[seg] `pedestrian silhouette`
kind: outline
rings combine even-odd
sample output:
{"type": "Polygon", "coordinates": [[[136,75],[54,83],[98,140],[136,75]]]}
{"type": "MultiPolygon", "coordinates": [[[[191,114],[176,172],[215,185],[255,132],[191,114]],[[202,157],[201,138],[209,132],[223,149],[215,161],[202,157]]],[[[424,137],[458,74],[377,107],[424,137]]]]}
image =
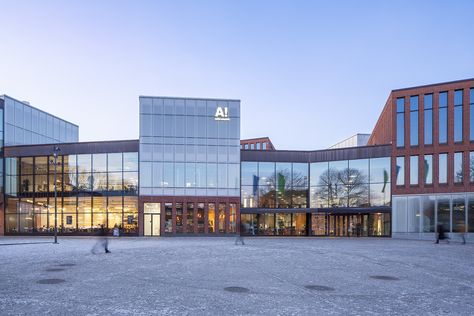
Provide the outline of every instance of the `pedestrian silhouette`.
{"type": "Polygon", "coordinates": [[[237,233],[235,241],[235,243],[233,244],[237,245],[239,241],[242,244],[240,245],[245,245],[243,235],[244,234],[248,232],[248,230],[245,224],[241,223],[240,228],[240,233],[237,233]]]}
{"type": "Polygon", "coordinates": [[[449,240],[448,236],[446,236],[443,224],[441,223],[440,222],[437,226],[436,242],[434,243],[439,244],[440,239],[441,240],[446,240],[446,241],[449,245],[449,240]]]}
{"type": "Polygon", "coordinates": [[[108,248],[108,235],[107,237],[108,232],[104,225],[100,225],[100,228],[99,233],[100,237],[99,239],[92,249],[91,251],[94,255],[96,253],[98,249],[104,248],[105,252],[106,253],[110,253],[109,249],[108,248]]]}

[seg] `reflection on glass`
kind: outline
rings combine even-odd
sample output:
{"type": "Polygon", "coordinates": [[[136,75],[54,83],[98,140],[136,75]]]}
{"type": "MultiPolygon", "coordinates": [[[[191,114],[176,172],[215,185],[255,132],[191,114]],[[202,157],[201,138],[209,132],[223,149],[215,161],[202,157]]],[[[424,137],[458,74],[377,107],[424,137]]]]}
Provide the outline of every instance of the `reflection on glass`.
{"type": "Polygon", "coordinates": [[[173,229],[172,220],[172,203],[164,203],[165,211],[165,232],[168,233],[172,233],[173,229]]]}
{"type": "Polygon", "coordinates": [[[466,232],[466,225],[465,221],[466,211],[464,195],[453,195],[452,198],[452,208],[453,206],[452,215],[452,222],[453,220],[452,226],[453,232],[459,233],[463,233],[466,232]]]}
{"type": "Polygon", "coordinates": [[[443,92],[439,93],[439,142],[440,144],[447,143],[448,123],[447,111],[448,101],[448,96],[447,92],[443,92]]]}
{"type": "Polygon", "coordinates": [[[403,185],[405,184],[404,175],[405,171],[404,173],[405,166],[404,168],[404,157],[397,157],[396,160],[396,171],[395,169],[396,175],[396,185],[403,185]]]}
{"type": "Polygon", "coordinates": [[[410,156],[410,185],[417,185],[418,183],[418,156],[410,156]]]}
{"type": "Polygon", "coordinates": [[[457,183],[462,183],[463,181],[463,154],[462,152],[458,152],[454,154],[454,182],[457,183]]]}
{"type": "Polygon", "coordinates": [[[404,145],[404,131],[405,127],[404,118],[404,98],[398,98],[396,102],[397,106],[397,113],[396,120],[397,118],[396,125],[396,141],[397,147],[403,147],[404,145]]]}
{"type": "Polygon", "coordinates": [[[439,182],[440,184],[444,184],[447,183],[447,154],[445,153],[443,154],[439,154],[438,168],[439,182]]]}
{"type": "Polygon", "coordinates": [[[431,155],[424,155],[424,183],[428,185],[432,184],[433,178],[433,156],[431,155]]]}
{"type": "Polygon", "coordinates": [[[424,144],[427,145],[431,145],[433,141],[433,94],[427,94],[425,95],[424,96],[424,144]]]}
{"type": "Polygon", "coordinates": [[[225,233],[225,225],[226,217],[225,210],[226,204],[224,203],[219,203],[218,214],[218,227],[219,233],[225,233]]]}
{"type": "Polygon", "coordinates": [[[437,213],[438,225],[444,226],[443,227],[444,231],[449,233],[451,231],[450,226],[450,198],[448,197],[438,197],[437,202],[437,213]]]}
{"type": "Polygon", "coordinates": [[[208,233],[214,233],[216,232],[215,227],[215,222],[216,224],[215,217],[215,204],[213,203],[209,203],[208,206],[208,233]]]}
{"type": "Polygon", "coordinates": [[[411,96],[410,99],[410,146],[417,146],[418,144],[418,96],[411,96]]]}
{"type": "Polygon", "coordinates": [[[456,90],[454,94],[454,141],[457,142],[462,142],[463,134],[463,90],[456,90]]]}

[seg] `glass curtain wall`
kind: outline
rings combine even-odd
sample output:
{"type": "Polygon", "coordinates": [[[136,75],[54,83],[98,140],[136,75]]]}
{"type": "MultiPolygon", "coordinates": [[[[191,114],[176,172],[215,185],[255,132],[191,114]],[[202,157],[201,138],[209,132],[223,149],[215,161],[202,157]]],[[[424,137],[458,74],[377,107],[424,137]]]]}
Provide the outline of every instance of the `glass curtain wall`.
{"type": "Polygon", "coordinates": [[[308,207],[309,181],[308,163],[285,163],[263,162],[241,162],[241,208],[304,208],[308,207]]]}
{"type": "Polygon", "coordinates": [[[390,206],[390,157],[377,158],[310,163],[310,168],[310,206],[314,208],[357,207],[390,206]]]}
{"type": "Polygon", "coordinates": [[[6,233],[49,233],[54,232],[55,206],[57,213],[58,232],[63,233],[92,233],[97,230],[103,225],[110,228],[119,227],[126,234],[137,234],[138,220],[138,153],[120,153],[68,155],[58,157],[56,165],[52,156],[6,158],[7,174],[7,187],[5,192],[7,201],[6,220],[9,224],[6,233]],[[54,192],[56,186],[58,196],[55,203],[54,192]],[[56,182],[53,174],[56,166],[56,182]]]}

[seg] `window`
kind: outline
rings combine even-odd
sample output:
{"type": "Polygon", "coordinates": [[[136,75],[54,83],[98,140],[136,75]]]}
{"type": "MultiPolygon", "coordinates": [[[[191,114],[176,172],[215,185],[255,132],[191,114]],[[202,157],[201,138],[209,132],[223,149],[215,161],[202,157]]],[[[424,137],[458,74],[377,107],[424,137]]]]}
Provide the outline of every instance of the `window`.
{"type": "Polygon", "coordinates": [[[456,90],[454,94],[454,141],[457,142],[462,142],[463,138],[463,90],[456,90]]]}
{"type": "Polygon", "coordinates": [[[469,157],[469,172],[470,182],[474,182],[474,152],[470,152],[469,157]]]}
{"type": "Polygon", "coordinates": [[[225,233],[225,228],[226,216],[225,212],[226,204],[224,203],[219,203],[218,210],[218,227],[219,233],[225,233]]]}
{"type": "Polygon", "coordinates": [[[244,147],[247,151],[248,149],[248,144],[245,144],[244,147]]]}
{"type": "Polygon", "coordinates": [[[439,154],[438,169],[439,183],[442,184],[446,184],[447,182],[447,154],[445,153],[441,154],[439,154]]]}
{"type": "Polygon", "coordinates": [[[411,96],[410,99],[410,146],[417,146],[418,144],[418,96],[411,96]]]}
{"type": "Polygon", "coordinates": [[[173,229],[172,224],[172,203],[165,203],[165,232],[168,233],[172,233],[173,229]]]}
{"type": "Polygon", "coordinates": [[[261,144],[262,143],[257,142],[256,145],[256,149],[259,150],[260,150],[261,144]]]}
{"type": "Polygon", "coordinates": [[[215,233],[215,204],[213,203],[209,203],[208,206],[208,233],[215,233]]]}
{"type": "Polygon", "coordinates": [[[462,183],[463,181],[463,153],[461,152],[456,152],[454,155],[454,169],[453,167],[454,175],[454,182],[457,183],[462,183]]]}
{"type": "Polygon", "coordinates": [[[418,156],[410,156],[410,185],[418,185],[418,156]]]}
{"type": "Polygon", "coordinates": [[[396,160],[396,185],[400,186],[405,184],[404,173],[404,157],[397,157],[396,160]]]}
{"type": "Polygon", "coordinates": [[[255,145],[253,144],[254,143],[250,144],[250,149],[253,150],[255,149],[255,145]]]}
{"type": "Polygon", "coordinates": [[[176,212],[176,233],[183,233],[183,203],[177,203],[175,204],[176,212]]]}
{"type": "Polygon", "coordinates": [[[424,184],[426,185],[430,185],[432,184],[433,170],[433,164],[432,166],[433,156],[431,155],[425,155],[424,158],[424,184]]]}
{"type": "Polygon", "coordinates": [[[446,92],[442,92],[440,93],[439,94],[439,144],[443,144],[447,143],[448,133],[448,100],[448,93],[446,92]]]}
{"type": "Polygon", "coordinates": [[[397,147],[403,147],[404,145],[404,130],[405,126],[404,119],[404,98],[398,98],[396,102],[397,106],[397,120],[396,124],[397,132],[396,137],[397,137],[396,141],[397,147]]]}
{"type": "Polygon", "coordinates": [[[424,97],[424,144],[427,145],[431,145],[433,142],[433,94],[426,94],[424,97]]]}
{"type": "Polygon", "coordinates": [[[474,88],[471,88],[470,91],[470,140],[473,141],[474,141],[474,88]]]}
{"type": "Polygon", "coordinates": [[[262,149],[265,150],[267,149],[267,143],[262,143],[262,149]]]}

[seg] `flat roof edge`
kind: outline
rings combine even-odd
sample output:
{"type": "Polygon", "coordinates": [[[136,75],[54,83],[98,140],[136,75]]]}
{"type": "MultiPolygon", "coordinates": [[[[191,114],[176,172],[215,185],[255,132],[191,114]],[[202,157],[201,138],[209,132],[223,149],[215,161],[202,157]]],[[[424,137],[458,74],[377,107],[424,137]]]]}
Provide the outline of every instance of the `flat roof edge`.
{"type": "Polygon", "coordinates": [[[474,81],[474,78],[471,78],[467,79],[463,79],[451,81],[436,83],[429,84],[423,85],[415,86],[404,88],[394,89],[390,91],[395,92],[406,90],[415,89],[417,89],[427,87],[443,85],[458,83],[472,81],[474,81]]]}
{"type": "Polygon", "coordinates": [[[221,101],[230,101],[241,102],[241,100],[240,99],[236,99],[218,98],[212,98],[192,97],[183,97],[163,96],[159,96],[143,95],[139,95],[139,98],[154,98],[173,99],[193,100],[202,100],[221,101]]]}

